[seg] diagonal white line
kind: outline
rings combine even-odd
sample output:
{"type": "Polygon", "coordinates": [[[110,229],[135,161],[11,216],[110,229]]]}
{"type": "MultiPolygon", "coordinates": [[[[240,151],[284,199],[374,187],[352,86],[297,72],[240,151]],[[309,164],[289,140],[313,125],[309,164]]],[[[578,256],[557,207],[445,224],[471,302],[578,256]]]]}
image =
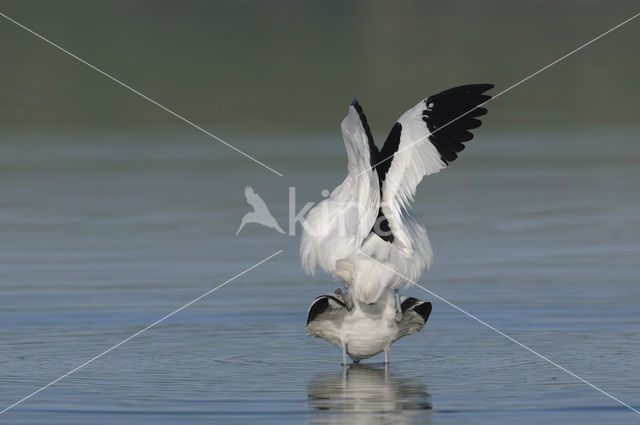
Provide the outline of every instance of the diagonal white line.
{"type": "Polygon", "coordinates": [[[438,128],[431,133],[419,139],[400,149],[393,154],[383,159],[360,173],[359,175],[363,174],[374,168],[378,165],[393,157],[396,154],[409,148],[441,130],[480,107],[492,101],[511,90],[539,74],[563,60],[593,43],[603,37],[634,19],[640,16],[640,13],[638,13],[613,27],[589,41],[585,43],[540,69],[496,94],[490,99],[476,106],[438,128]]]}
{"type": "Polygon", "coordinates": [[[554,362],[545,356],[539,353],[522,343],[472,314],[454,304],[422,286],[386,265],[377,260],[358,249],[358,252],[372,260],[411,283],[422,289],[443,302],[490,329],[511,341],[554,366],[610,398],[636,413],[640,414],[640,411],[584,379],[562,366],[554,362]]]}
{"type": "Polygon", "coordinates": [[[283,176],[282,174],[234,146],[222,139],[168,108],[107,73],[46,38],[38,33],[1,12],[0,13],[1,16],[49,44],[59,50],[68,55],[127,89],[181,120],[205,134],[222,143],[237,152],[279,176],[283,176]]]}
{"type": "Polygon", "coordinates": [[[61,376],[2,410],[0,414],[4,413],[23,402],[68,376],[96,360],[125,343],[136,337],[191,305],[248,272],[264,263],[282,252],[284,250],[280,250],[241,272],[210,290],[170,313],[123,340],[117,344],[90,359],[61,376]]]}

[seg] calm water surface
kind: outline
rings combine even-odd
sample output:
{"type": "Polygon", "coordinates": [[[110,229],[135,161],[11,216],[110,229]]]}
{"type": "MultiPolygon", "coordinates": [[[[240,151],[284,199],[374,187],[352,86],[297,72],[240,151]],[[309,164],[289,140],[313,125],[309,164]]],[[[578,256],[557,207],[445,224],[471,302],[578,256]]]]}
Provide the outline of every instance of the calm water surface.
{"type": "MultiPolygon", "coordinates": [[[[337,137],[267,140],[257,137],[234,140],[238,146],[285,174],[275,176],[216,143],[188,132],[167,131],[161,134],[96,135],[90,131],[64,136],[3,136],[0,161],[0,410],[280,249],[283,253],[0,416],[0,423],[20,424],[201,423],[498,424],[502,423],[639,424],[640,416],[417,288],[404,292],[433,302],[434,311],[424,331],[393,344],[390,366],[386,371],[379,356],[343,370],[338,349],[304,334],[306,309],[315,296],[338,287],[328,276],[306,277],[299,268],[296,237],[250,224],[235,236],[242,215],[249,210],[242,189],[249,184],[264,198],[283,228],[288,229],[288,186],[296,186],[296,209],[321,198],[320,190],[336,186],[345,175],[344,148],[337,137]]],[[[640,166],[640,150],[635,131],[515,136],[483,134],[450,170],[425,179],[417,194],[416,214],[427,225],[435,252],[435,266],[420,280],[423,285],[631,405],[640,409],[640,166]]]]}

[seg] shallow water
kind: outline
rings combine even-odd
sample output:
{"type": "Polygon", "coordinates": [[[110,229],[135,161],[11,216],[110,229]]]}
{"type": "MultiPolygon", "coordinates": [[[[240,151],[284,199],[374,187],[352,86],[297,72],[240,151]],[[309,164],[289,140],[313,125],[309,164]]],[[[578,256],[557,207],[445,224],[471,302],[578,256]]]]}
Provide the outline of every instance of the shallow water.
{"type": "MultiPolygon", "coordinates": [[[[282,248],[282,253],[0,416],[0,423],[22,424],[191,423],[419,423],[452,424],[498,423],[637,424],[640,416],[416,287],[404,293],[433,302],[434,310],[424,331],[393,344],[389,369],[385,370],[380,355],[347,370],[340,366],[340,351],[304,334],[306,309],[315,296],[338,287],[327,276],[306,277],[299,268],[296,237],[250,224],[235,236],[242,215],[250,209],[244,200],[243,186],[253,185],[286,231],[288,186],[296,186],[297,210],[306,202],[319,200],[321,189],[334,187],[344,176],[343,148],[338,137],[265,140],[258,137],[234,140],[236,145],[285,174],[276,176],[210,140],[185,132],[167,131],[162,134],[95,135],[89,131],[64,136],[5,136],[0,153],[0,410],[282,248]]],[[[516,137],[483,134],[451,169],[425,179],[417,194],[416,214],[428,226],[436,261],[420,284],[622,400],[640,409],[640,262],[640,149],[632,130],[516,137]]]]}

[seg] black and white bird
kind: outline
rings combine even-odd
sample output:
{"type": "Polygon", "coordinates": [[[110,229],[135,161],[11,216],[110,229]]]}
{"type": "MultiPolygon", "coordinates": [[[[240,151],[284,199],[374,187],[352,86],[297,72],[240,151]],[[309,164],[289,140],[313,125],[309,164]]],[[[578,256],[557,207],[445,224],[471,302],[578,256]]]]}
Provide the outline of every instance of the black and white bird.
{"type": "Polygon", "coordinates": [[[432,250],[425,227],[418,222],[411,211],[411,205],[418,185],[424,176],[435,173],[448,166],[474,136],[470,131],[482,125],[479,118],[488,111],[480,106],[492,97],[484,93],[492,88],[492,84],[474,84],[451,88],[422,100],[403,114],[393,126],[381,149],[375,145],[366,117],[360,104],[354,99],[341,126],[348,157],[348,174],[344,182],[332,191],[329,197],[308,212],[301,241],[300,252],[302,266],[307,273],[314,274],[318,267],[344,282],[347,292],[342,305],[334,299],[320,302],[318,297],[309,310],[307,329],[309,334],[321,337],[343,349],[343,356],[349,355],[355,360],[364,359],[385,350],[387,361],[390,344],[398,338],[421,329],[428,316],[417,330],[402,325],[408,312],[403,307],[397,290],[412,285],[432,263],[432,250]]]}
{"type": "Polygon", "coordinates": [[[331,294],[321,295],[315,299],[308,311],[307,326],[307,334],[319,337],[338,347],[342,348],[342,364],[347,366],[347,354],[356,362],[385,351],[385,363],[389,363],[390,344],[401,338],[419,331],[423,328],[428,319],[432,309],[431,303],[422,301],[412,297],[400,297],[401,320],[397,321],[394,297],[391,291],[384,291],[377,303],[370,304],[362,303],[356,300],[352,307],[348,308],[347,299],[340,289],[331,294]]]}

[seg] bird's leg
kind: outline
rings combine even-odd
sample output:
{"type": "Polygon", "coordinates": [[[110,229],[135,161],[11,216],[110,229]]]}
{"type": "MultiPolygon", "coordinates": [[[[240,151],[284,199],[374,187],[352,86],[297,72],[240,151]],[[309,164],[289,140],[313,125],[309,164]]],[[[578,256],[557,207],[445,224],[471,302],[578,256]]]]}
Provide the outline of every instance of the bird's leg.
{"type": "Polygon", "coordinates": [[[385,359],[385,367],[389,364],[390,350],[390,346],[389,346],[384,349],[385,359]]]}
{"type": "Polygon", "coordinates": [[[398,288],[393,291],[394,292],[395,302],[395,307],[396,311],[395,318],[396,322],[398,322],[402,321],[403,315],[400,299],[398,288]]]}
{"type": "Polygon", "coordinates": [[[345,305],[348,311],[349,310],[350,311],[354,306],[354,304],[351,295],[351,291],[350,291],[348,286],[345,285],[346,294],[345,299],[346,301],[345,305]]]}
{"type": "Polygon", "coordinates": [[[342,366],[346,367],[347,365],[347,347],[346,343],[342,342],[342,366]]]}

